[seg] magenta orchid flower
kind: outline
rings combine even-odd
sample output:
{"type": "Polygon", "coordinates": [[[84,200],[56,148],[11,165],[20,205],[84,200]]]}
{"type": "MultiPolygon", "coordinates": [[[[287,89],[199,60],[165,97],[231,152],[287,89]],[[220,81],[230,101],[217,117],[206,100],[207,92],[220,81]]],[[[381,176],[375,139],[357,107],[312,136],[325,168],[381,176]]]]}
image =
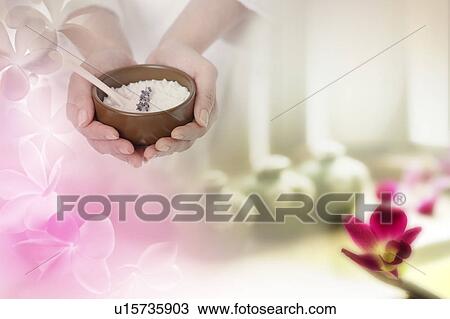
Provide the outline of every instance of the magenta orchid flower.
{"type": "Polygon", "coordinates": [[[398,208],[390,208],[380,206],[371,216],[369,224],[366,224],[354,217],[350,218],[345,225],[346,230],[358,247],[363,251],[362,254],[356,254],[346,249],[342,249],[343,253],[352,260],[369,271],[379,272],[391,277],[398,278],[398,267],[411,255],[412,251],[411,245],[417,237],[421,231],[421,227],[417,227],[406,230],[407,222],[407,216],[405,212],[398,208]]]}
{"type": "MultiPolygon", "coordinates": [[[[39,36],[23,26],[18,28],[15,33],[15,38],[14,47],[11,43],[8,33],[3,24],[0,21],[0,95],[6,99],[12,101],[18,101],[24,98],[30,90],[30,80],[37,75],[45,75],[53,73],[61,67],[61,60],[50,58],[49,53],[54,50],[52,43],[43,40],[39,36]]],[[[41,29],[34,23],[30,22],[30,25],[35,25],[37,29],[41,29]]]]}
{"type": "Polygon", "coordinates": [[[57,206],[56,194],[55,190],[61,175],[61,160],[57,161],[50,169],[47,169],[46,161],[40,150],[29,140],[25,140],[20,143],[19,148],[19,158],[23,172],[8,169],[0,171],[0,198],[7,201],[0,209],[0,232],[15,233],[23,232],[28,229],[39,229],[45,224],[49,217],[56,212],[57,206]]]}
{"type": "Polygon", "coordinates": [[[107,260],[114,250],[115,242],[114,228],[110,220],[84,222],[81,227],[71,215],[65,215],[62,221],[58,221],[55,213],[48,221],[44,230],[27,232],[28,239],[17,243],[15,247],[18,252],[31,259],[36,265],[36,271],[40,272],[39,278],[43,279],[47,276],[69,272],[83,288],[92,293],[101,294],[109,292],[111,287],[111,277],[107,260]]]}
{"type": "Polygon", "coordinates": [[[389,194],[391,200],[394,195],[394,194],[398,192],[399,186],[397,181],[393,180],[384,180],[379,182],[376,186],[376,194],[377,198],[381,200],[381,195],[384,194],[389,194]]]}
{"type": "Polygon", "coordinates": [[[432,196],[422,199],[417,208],[417,210],[420,214],[429,216],[433,214],[434,213],[434,209],[437,201],[437,195],[432,195],[432,196]]]}
{"type": "Polygon", "coordinates": [[[127,264],[121,267],[122,275],[122,279],[116,290],[116,295],[121,296],[137,296],[149,290],[156,290],[163,291],[171,289],[176,286],[181,277],[180,271],[176,264],[177,250],[177,245],[167,242],[153,244],[147,247],[140,256],[136,264],[127,264]]]}

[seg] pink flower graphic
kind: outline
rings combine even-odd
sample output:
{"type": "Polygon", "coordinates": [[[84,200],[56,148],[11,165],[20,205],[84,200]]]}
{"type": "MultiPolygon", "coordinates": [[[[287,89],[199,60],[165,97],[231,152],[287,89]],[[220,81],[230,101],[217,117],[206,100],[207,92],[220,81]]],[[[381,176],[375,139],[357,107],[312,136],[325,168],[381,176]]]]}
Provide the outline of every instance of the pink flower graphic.
{"type": "Polygon", "coordinates": [[[63,140],[65,135],[73,131],[73,127],[67,119],[65,112],[65,108],[62,106],[53,111],[52,107],[54,104],[52,100],[52,91],[49,85],[45,85],[34,88],[29,94],[27,98],[28,110],[23,110],[19,108],[11,109],[7,116],[10,120],[15,122],[19,126],[24,128],[22,133],[43,143],[43,151],[49,158],[60,158],[62,154],[70,154],[70,148],[63,140]]]}
{"type": "Polygon", "coordinates": [[[86,1],[82,0],[61,1],[61,0],[39,0],[34,2],[40,2],[44,4],[48,11],[48,17],[42,12],[31,6],[25,6],[21,5],[13,7],[8,13],[6,17],[6,22],[9,28],[18,29],[31,23],[37,23],[42,26],[38,30],[44,30],[54,42],[59,42],[58,38],[62,34],[71,41],[85,57],[91,52],[97,52],[101,49],[100,42],[105,40],[102,36],[102,30],[106,30],[115,22],[116,17],[114,13],[106,8],[94,5],[86,5],[86,1]],[[96,32],[93,32],[88,25],[95,25],[96,32]],[[82,26],[78,21],[83,21],[82,26]]]}
{"type": "MultiPolygon", "coordinates": [[[[49,53],[53,50],[53,45],[24,26],[18,27],[15,33],[15,39],[14,46],[11,44],[8,33],[3,25],[0,21],[0,94],[7,100],[16,101],[23,99],[28,93],[30,89],[30,79],[36,75],[45,75],[55,72],[61,65],[61,61],[49,57],[49,53]]],[[[31,21],[28,23],[41,31],[42,27],[38,26],[35,22],[31,21]]],[[[47,37],[52,35],[43,32],[47,37]]]]}
{"type": "Polygon", "coordinates": [[[380,272],[387,276],[391,277],[398,278],[398,267],[411,255],[412,251],[411,245],[422,229],[419,227],[406,230],[407,222],[407,216],[405,212],[398,208],[389,208],[381,206],[371,215],[370,224],[366,224],[354,217],[350,218],[344,226],[354,242],[364,252],[361,254],[356,254],[346,249],[342,249],[343,253],[352,260],[369,271],[380,272]]]}
{"type": "Polygon", "coordinates": [[[57,161],[50,170],[47,169],[44,157],[37,147],[28,139],[21,142],[19,146],[19,157],[23,172],[8,169],[0,171],[0,197],[8,201],[0,208],[0,232],[17,233],[22,232],[28,229],[39,229],[45,224],[49,217],[56,212],[56,194],[55,189],[61,174],[61,160],[57,161]]]}
{"type": "Polygon", "coordinates": [[[173,289],[182,277],[178,268],[175,263],[177,254],[177,245],[167,242],[163,242],[148,246],[140,256],[136,264],[127,264],[121,267],[122,275],[124,279],[120,282],[116,290],[116,294],[126,296],[137,295],[148,290],[157,290],[161,291],[173,289]]]}
{"type": "Polygon", "coordinates": [[[44,278],[47,275],[52,275],[66,271],[70,271],[78,283],[89,292],[97,294],[103,294],[109,292],[111,285],[111,277],[109,268],[106,260],[112,254],[115,244],[115,238],[114,229],[110,220],[106,219],[102,221],[89,221],[85,222],[80,226],[74,218],[69,215],[65,215],[63,220],[58,221],[55,214],[48,221],[44,230],[40,231],[31,231],[27,233],[28,239],[20,242],[16,244],[17,250],[34,261],[37,265],[35,270],[40,272],[40,278],[44,278]]]}
{"type": "Polygon", "coordinates": [[[46,139],[49,138],[58,138],[62,135],[71,132],[73,129],[66,117],[66,111],[64,107],[59,107],[54,113],[52,110],[52,94],[50,86],[46,85],[41,87],[35,88],[29,95],[27,100],[29,113],[34,122],[34,133],[40,135],[46,139]]]}

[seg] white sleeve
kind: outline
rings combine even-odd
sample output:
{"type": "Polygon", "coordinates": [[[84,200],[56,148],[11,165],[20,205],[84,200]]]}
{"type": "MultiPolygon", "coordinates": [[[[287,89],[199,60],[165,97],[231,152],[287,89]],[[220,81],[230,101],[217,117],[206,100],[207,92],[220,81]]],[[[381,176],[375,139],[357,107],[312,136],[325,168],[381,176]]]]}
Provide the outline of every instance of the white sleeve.
{"type": "Polygon", "coordinates": [[[270,12],[272,11],[274,3],[278,2],[279,1],[267,0],[238,0],[240,3],[248,9],[264,17],[266,17],[270,16],[270,12]]]}
{"type": "Polygon", "coordinates": [[[123,21],[123,10],[121,7],[121,1],[117,0],[79,0],[77,1],[72,1],[67,3],[67,10],[70,12],[84,7],[93,6],[98,6],[102,7],[111,11],[118,16],[121,21],[123,21]]]}

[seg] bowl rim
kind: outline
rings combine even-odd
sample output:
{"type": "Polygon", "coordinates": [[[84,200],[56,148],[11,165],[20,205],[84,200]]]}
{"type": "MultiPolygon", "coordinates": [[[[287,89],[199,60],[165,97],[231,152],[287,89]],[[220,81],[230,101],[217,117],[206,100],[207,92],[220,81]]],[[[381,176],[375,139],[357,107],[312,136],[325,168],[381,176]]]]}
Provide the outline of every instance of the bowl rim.
{"type": "Polygon", "coordinates": [[[187,99],[183,102],[169,109],[156,112],[143,112],[139,113],[135,112],[131,112],[117,109],[108,105],[101,101],[97,93],[99,89],[92,85],[92,98],[97,102],[103,107],[111,111],[121,114],[129,116],[141,117],[145,117],[156,116],[165,113],[171,116],[173,116],[170,112],[189,104],[195,97],[197,90],[195,80],[185,72],[176,68],[164,65],[154,64],[137,64],[118,68],[106,72],[97,77],[103,81],[110,73],[117,72],[127,69],[140,68],[150,68],[170,70],[180,74],[184,77],[190,82],[193,89],[187,99]]]}

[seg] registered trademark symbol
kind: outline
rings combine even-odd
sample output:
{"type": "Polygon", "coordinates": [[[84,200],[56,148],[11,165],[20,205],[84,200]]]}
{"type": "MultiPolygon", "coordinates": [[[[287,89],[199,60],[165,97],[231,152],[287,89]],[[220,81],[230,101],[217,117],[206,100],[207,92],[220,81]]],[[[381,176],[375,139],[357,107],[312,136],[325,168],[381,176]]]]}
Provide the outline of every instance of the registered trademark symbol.
{"type": "Polygon", "coordinates": [[[393,199],[393,200],[395,204],[400,206],[405,204],[406,200],[406,197],[404,193],[398,192],[394,194],[393,199]]]}

